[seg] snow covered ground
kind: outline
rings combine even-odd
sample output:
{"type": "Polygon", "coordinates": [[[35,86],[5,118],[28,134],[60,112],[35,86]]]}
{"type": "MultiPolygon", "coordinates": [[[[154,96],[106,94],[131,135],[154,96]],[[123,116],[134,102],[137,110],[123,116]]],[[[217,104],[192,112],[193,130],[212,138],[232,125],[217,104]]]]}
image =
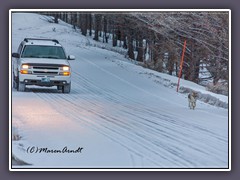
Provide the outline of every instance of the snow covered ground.
{"type": "Polygon", "coordinates": [[[229,164],[228,109],[228,97],[208,92],[205,88],[188,81],[181,80],[180,94],[176,92],[177,78],[146,69],[131,62],[122,55],[99,47],[94,41],[89,38],[82,36],[69,25],[63,22],[57,24],[45,22],[44,17],[36,14],[12,13],[12,52],[16,52],[19,44],[25,37],[57,38],[65,48],[68,54],[76,55],[76,60],[70,62],[72,67],[72,90],[70,94],[62,94],[55,88],[27,87],[27,92],[19,92],[12,88],[12,134],[21,136],[18,140],[12,141],[11,146],[13,156],[29,164],[23,166],[15,165],[11,168],[151,168],[220,168],[227,169],[229,164]],[[192,89],[198,91],[202,98],[198,101],[196,110],[189,110],[186,93],[192,89]],[[63,149],[72,150],[71,152],[61,151],[63,149]]]}

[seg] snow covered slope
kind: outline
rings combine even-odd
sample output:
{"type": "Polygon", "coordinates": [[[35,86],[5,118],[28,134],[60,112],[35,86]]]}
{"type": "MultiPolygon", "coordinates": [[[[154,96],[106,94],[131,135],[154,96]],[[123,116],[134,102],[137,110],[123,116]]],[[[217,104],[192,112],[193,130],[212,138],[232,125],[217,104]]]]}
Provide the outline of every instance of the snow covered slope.
{"type": "MultiPolygon", "coordinates": [[[[70,94],[63,94],[55,88],[27,87],[27,92],[18,92],[12,88],[12,129],[14,134],[19,134],[22,138],[17,141],[12,141],[12,155],[32,165],[22,166],[12,166],[19,168],[141,168],[228,168],[228,109],[213,106],[198,100],[196,110],[189,110],[186,94],[177,93],[172,87],[164,82],[177,82],[177,78],[145,69],[130,62],[122,55],[100,48],[87,45],[95,43],[89,38],[82,36],[69,25],[63,22],[56,24],[46,22],[44,17],[36,14],[27,14],[17,13],[12,15],[12,51],[16,52],[19,43],[26,37],[33,37],[56,38],[65,48],[68,54],[76,55],[76,60],[70,62],[72,67],[72,90],[70,94]],[[70,152],[60,151],[63,149],[74,150],[70,152]]],[[[186,81],[182,81],[186,88],[194,89],[217,99],[223,103],[227,103],[228,97],[216,95],[208,92],[202,87],[186,81]]]]}

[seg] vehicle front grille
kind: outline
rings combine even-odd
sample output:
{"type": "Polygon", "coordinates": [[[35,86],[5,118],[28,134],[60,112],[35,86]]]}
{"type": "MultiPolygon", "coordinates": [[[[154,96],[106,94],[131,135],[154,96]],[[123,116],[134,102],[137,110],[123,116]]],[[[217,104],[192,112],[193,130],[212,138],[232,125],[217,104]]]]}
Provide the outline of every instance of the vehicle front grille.
{"type": "Polygon", "coordinates": [[[60,70],[60,66],[61,67],[64,65],[52,64],[30,64],[28,65],[32,68],[28,69],[33,73],[30,74],[39,75],[59,75],[60,70]]]}
{"type": "MultiPolygon", "coordinates": [[[[33,66],[34,69],[46,69],[46,67],[43,67],[33,66]]],[[[47,67],[47,69],[56,70],[58,70],[58,67],[47,67]]]]}
{"type": "Polygon", "coordinates": [[[33,74],[56,74],[57,76],[58,72],[54,72],[46,71],[33,71],[33,74]]]}

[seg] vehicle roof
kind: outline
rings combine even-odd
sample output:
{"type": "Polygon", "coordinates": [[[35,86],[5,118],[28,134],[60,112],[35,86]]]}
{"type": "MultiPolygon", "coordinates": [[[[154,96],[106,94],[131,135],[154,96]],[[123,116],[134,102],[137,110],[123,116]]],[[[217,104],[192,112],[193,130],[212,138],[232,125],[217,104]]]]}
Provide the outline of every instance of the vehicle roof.
{"type": "Polygon", "coordinates": [[[52,39],[26,39],[28,38],[24,39],[23,43],[26,45],[41,45],[56,46],[60,47],[63,45],[59,44],[60,43],[56,40],[52,39]]]}

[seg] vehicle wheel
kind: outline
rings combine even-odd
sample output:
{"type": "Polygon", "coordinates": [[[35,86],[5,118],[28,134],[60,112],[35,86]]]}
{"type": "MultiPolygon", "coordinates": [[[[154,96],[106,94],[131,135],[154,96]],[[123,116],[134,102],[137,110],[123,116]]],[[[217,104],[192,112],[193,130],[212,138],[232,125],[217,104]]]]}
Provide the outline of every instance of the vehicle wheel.
{"type": "Polygon", "coordinates": [[[14,76],[13,77],[13,87],[14,89],[18,89],[18,84],[17,80],[18,78],[14,76]]]}
{"type": "Polygon", "coordinates": [[[62,90],[63,88],[63,86],[58,85],[57,88],[57,90],[62,90]]]}
{"type": "Polygon", "coordinates": [[[62,89],[62,92],[65,93],[70,93],[71,87],[71,82],[70,84],[64,85],[62,89]]]}
{"type": "Polygon", "coordinates": [[[24,82],[20,82],[18,79],[18,89],[17,90],[21,92],[24,92],[25,90],[26,85],[25,84],[24,82]]]}

